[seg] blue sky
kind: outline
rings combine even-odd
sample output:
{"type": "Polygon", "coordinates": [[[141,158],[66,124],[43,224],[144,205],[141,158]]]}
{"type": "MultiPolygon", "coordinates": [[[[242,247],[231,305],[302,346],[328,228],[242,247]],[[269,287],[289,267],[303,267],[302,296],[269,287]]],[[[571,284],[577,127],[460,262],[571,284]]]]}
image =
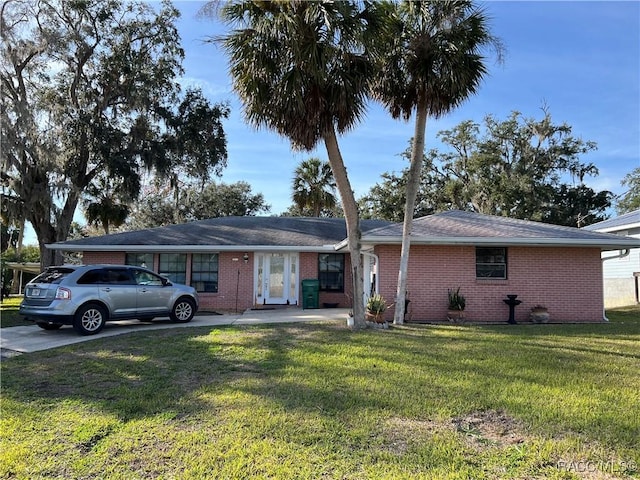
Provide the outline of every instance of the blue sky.
{"type": "MultiPolygon", "coordinates": [[[[427,122],[427,149],[438,147],[436,133],[469,119],[479,122],[489,113],[503,120],[515,109],[528,117],[542,118],[542,104],[547,105],[554,121],[572,126],[574,135],[598,143],[598,150],[582,158],[600,168],[600,176],[587,182],[594,188],[610,190],[617,194],[624,192],[619,181],[640,163],[640,2],[490,2],[483,5],[491,19],[492,30],[505,44],[507,52],[504,64],[489,63],[489,73],[477,94],[448,116],[427,122]]],[[[323,144],[314,152],[292,152],[287,140],[268,130],[257,130],[243,123],[241,105],[232,90],[223,49],[202,42],[205,37],[222,33],[224,27],[210,19],[195,18],[202,2],[174,2],[182,14],[179,28],[186,55],[184,84],[201,86],[209,100],[229,102],[232,116],[224,125],[228,138],[228,167],[224,170],[222,181],[229,183],[244,180],[250,183],[254,192],[263,194],[267,203],[272,205],[271,214],[279,214],[291,204],[291,182],[294,170],[300,162],[312,156],[327,160],[323,144]]],[[[398,155],[407,147],[413,131],[413,123],[394,120],[379,106],[372,104],[364,122],[339,140],[345,163],[357,198],[367,193],[385,171],[399,171],[407,165],[398,155]]]]}

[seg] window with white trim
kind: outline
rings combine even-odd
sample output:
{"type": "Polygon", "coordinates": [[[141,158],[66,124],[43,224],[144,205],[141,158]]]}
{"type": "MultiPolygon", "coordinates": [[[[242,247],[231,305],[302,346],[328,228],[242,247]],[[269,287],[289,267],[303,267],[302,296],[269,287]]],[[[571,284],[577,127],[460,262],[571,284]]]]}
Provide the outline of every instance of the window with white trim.
{"type": "Polygon", "coordinates": [[[476,247],[476,278],[481,279],[507,279],[507,247],[476,247]]]}

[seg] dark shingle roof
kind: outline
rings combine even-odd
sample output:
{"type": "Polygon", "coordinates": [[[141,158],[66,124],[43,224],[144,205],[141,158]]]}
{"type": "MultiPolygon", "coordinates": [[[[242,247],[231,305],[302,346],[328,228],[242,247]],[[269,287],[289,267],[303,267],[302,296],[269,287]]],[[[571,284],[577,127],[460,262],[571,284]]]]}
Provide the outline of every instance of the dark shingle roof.
{"type": "MultiPolygon", "coordinates": [[[[233,247],[238,246],[273,247],[314,247],[333,246],[347,237],[345,220],[341,218],[271,217],[239,216],[230,216],[135,231],[71,240],[52,244],[50,248],[64,250],[113,250],[117,247],[144,246],[168,247],[197,246],[233,247]]],[[[391,224],[391,222],[378,220],[361,220],[361,227],[364,232],[391,224]]]]}
{"type": "MultiPolygon", "coordinates": [[[[605,248],[640,247],[640,241],[614,235],[588,231],[576,228],[553,225],[504,217],[486,215],[462,211],[448,211],[413,220],[412,243],[433,244],[458,244],[543,245],[599,246],[605,248]]],[[[402,235],[402,224],[393,224],[363,234],[363,243],[397,243],[402,235]]]]}
{"type": "MultiPolygon", "coordinates": [[[[246,217],[224,217],[136,231],[59,242],[48,246],[53,249],[72,251],[133,251],[149,249],[170,251],[208,249],[276,249],[318,251],[346,247],[346,220],[339,218],[270,217],[246,217]]],[[[504,245],[591,246],[605,249],[640,248],[640,239],[542,223],[460,211],[449,211],[416,219],[413,223],[412,244],[452,245],[457,244],[482,245],[504,245]]],[[[400,244],[402,236],[402,224],[379,220],[362,220],[363,244],[400,244]]]]}

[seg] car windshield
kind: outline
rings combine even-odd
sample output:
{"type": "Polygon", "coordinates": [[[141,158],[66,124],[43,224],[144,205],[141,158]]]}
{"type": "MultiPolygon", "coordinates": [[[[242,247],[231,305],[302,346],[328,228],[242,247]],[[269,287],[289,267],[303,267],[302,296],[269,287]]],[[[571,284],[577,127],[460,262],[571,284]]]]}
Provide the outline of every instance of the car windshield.
{"type": "Polygon", "coordinates": [[[46,283],[55,284],[59,283],[62,279],[74,271],[75,270],[71,268],[59,267],[51,268],[46,270],[32,280],[32,283],[46,283]]]}

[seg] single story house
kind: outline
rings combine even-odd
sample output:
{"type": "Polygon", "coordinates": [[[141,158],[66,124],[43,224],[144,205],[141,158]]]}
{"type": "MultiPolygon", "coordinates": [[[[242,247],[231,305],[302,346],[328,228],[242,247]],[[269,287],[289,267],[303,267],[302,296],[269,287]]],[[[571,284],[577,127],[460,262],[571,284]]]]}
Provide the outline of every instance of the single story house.
{"type": "MultiPolygon", "coordinates": [[[[543,303],[549,310],[552,322],[597,322],[603,320],[602,251],[640,247],[640,240],[604,233],[460,211],[450,211],[414,219],[409,267],[407,297],[410,301],[406,321],[444,321],[447,317],[447,291],[457,287],[466,298],[466,318],[471,321],[486,322],[507,321],[510,309],[503,301],[510,293],[523,303],[514,309],[516,322],[528,321],[530,307],[543,303]]],[[[175,281],[192,285],[198,290],[203,309],[236,310],[279,304],[306,306],[301,292],[304,280],[316,279],[319,286],[319,307],[327,303],[348,308],[352,303],[352,278],[344,219],[284,217],[223,217],[183,224],[60,242],[46,246],[56,250],[82,252],[84,263],[110,263],[144,265],[175,281]]],[[[402,224],[376,220],[361,220],[365,292],[380,292],[391,304],[395,298],[402,236],[402,224]]],[[[394,309],[388,309],[386,318],[392,318],[394,309]]]]}
{"type": "MultiPolygon", "coordinates": [[[[640,273],[640,248],[632,248],[620,254],[615,254],[608,252],[602,253],[603,263],[604,302],[606,308],[610,308],[631,305],[640,303],[639,281],[640,273]]],[[[640,209],[585,227],[586,230],[615,234],[632,238],[640,239],[640,209]]]]}

